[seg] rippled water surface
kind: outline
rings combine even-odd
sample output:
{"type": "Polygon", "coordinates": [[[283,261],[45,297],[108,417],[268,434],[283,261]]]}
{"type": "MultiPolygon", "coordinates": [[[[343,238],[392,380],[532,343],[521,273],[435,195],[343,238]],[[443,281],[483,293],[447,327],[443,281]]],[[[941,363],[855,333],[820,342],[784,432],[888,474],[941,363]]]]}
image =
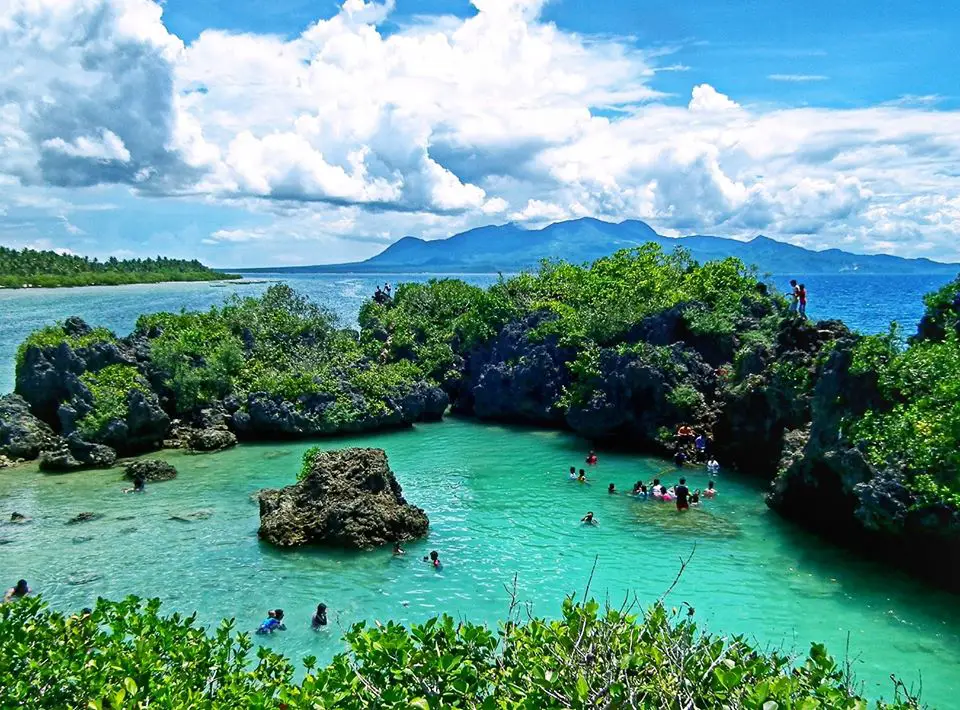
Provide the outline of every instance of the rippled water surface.
{"type": "MultiPolygon", "coordinates": [[[[565,433],[489,426],[455,419],[396,433],[324,442],[327,448],[356,445],[384,447],[408,499],[427,510],[431,520],[429,539],[409,545],[406,558],[393,558],[389,550],[352,554],[319,551],[278,552],[257,541],[258,509],[251,496],[259,489],[293,482],[305,444],[247,446],[213,455],[162,454],[181,470],[177,480],[150,485],[146,496],[123,495],[118,472],[92,472],[56,477],[25,469],[0,473],[0,512],[5,520],[14,509],[33,518],[29,525],[0,525],[0,567],[9,578],[24,576],[56,605],[77,609],[101,595],[116,598],[132,593],[163,598],[170,609],[199,610],[204,622],[231,615],[252,631],[269,607],[285,608],[289,630],[266,639],[272,647],[295,657],[313,653],[327,659],[340,648],[339,628],[361,619],[421,620],[442,612],[495,624],[510,603],[505,588],[517,575],[519,595],[537,614],[557,614],[563,594],[582,590],[597,558],[592,594],[619,602],[628,594],[650,604],[672,583],[682,557],[697,550],[669,602],[689,602],[707,627],[802,651],[814,640],[826,641],[836,654],[843,655],[849,634],[850,657],[872,696],[888,693],[891,670],[916,683],[922,675],[926,701],[945,708],[960,689],[960,610],[956,598],[930,590],[880,566],[859,561],[795,530],[766,509],[758,483],[721,472],[718,498],[682,516],[671,506],[606,493],[609,481],[621,488],[664,471],[663,461],[603,451],[591,485],[567,481],[566,469],[582,460],[585,443],[565,433]],[[309,630],[310,614],[320,600],[330,606],[332,628],[318,635],[309,630]],[[439,551],[445,567],[438,573],[420,560],[431,548],[439,551]],[[76,512],[102,512],[103,519],[76,525],[65,524],[76,512]],[[578,522],[587,510],[596,512],[600,527],[584,528],[578,522]],[[203,511],[190,523],[172,518],[203,511]]],[[[685,473],[695,487],[705,487],[707,477],[696,469],[685,473]]]]}

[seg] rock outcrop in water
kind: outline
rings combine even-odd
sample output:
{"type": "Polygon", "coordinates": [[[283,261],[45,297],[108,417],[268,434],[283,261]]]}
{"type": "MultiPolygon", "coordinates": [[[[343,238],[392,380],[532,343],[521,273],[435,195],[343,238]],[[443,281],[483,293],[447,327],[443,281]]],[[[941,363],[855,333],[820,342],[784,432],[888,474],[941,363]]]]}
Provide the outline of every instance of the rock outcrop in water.
{"type": "Polygon", "coordinates": [[[125,476],[129,479],[141,478],[145,481],[150,482],[158,482],[171,480],[177,477],[177,471],[175,467],[168,462],[157,459],[143,459],[128,463],[125,467],[125,476]]]}
{"type": "Polygon", "coordinates": [[[388,465],[386,454],[382,449],[351,448],[337,451],[318,452],[314,455],[308,475],[296,484],[279,490],[264,490],[260,492],[260,537],[277,546],[286,548],[314,544],[360,549],[377,547],[388,543],[422,537],[427,533],[429,522],[423,510],[405,502],[400,486],[388,465]]]}
{"type": "Polygon", "coordinates": [[[49,426],[33,415],[27,402],[20,395],[11,394],[0,397],[0,454],[13,459],[24,459],[29,460],[37,458],[42,450],[51,448],[55,441],[54,432],[49,426]]]}
{"type": "Polygon", "coordinates": [[[117,459],[117,453],[110,447],[85,441],[75,434],[65,437],[58,437],[51,449],[42,451],[40,455],[40,468],[45,471],[57,473],[64,473],[83,469],[98,468],[111,468],[117,459]]]}

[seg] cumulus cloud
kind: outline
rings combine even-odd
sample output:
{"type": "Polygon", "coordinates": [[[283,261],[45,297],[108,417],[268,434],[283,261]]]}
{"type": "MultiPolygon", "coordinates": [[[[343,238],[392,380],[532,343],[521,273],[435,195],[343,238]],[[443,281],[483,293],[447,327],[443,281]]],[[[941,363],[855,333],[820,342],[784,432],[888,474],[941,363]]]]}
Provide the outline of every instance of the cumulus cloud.
{"type": "MultiPolygon", "coordinates": [[[[393,10],[393,1],[346,0],[336,15],[308,26],[297,38],[207,30],[187,46],[164,26],[161,5],[149,0],[0,0],[0,148],[0,183],[26,189],[120,184],[142,195],[186,197],[235,205],[240,214],[257,214],[256,227],[227,223],[202,239],[210,247],[232,248],[284,239],[362,244],[369,250],[405,234],[440,236],[484,223],[509,219],[533,226],[571,217],[641,218],[667,233],[708,232],[747,237],[760,232],[812,245],[916,250],[956,256],[960,222],[960,112],[937,110],[930,102],[908,101],[855,110],[757,107],[704,83],[693,85],[688,98],[665,97],[650,86],[658,71],[682,68],[661,63],[663,51],[644,51],[627,39],[581,37],[539,19],[544,0],[473,0],[475,14],[468,18],[420,18],[388,34],[378,29],[393,10]]],[[[820,81],[820,75],[770,74],[770,81],[820,81]]]]}

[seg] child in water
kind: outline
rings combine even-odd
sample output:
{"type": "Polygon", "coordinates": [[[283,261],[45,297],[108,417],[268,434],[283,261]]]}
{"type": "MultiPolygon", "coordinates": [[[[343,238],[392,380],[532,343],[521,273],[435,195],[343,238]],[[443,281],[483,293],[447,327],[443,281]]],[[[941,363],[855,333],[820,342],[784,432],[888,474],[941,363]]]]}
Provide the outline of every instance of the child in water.
{"type": "Polygon", "coordinates": [[[572,466],[571,466],[569,470],[569,479],[572,480],[576,480],[578,476],[577,475],[576,467],[572,466]]]}
{"type": "Polygon", "coordinates": [[[399,541],[394,544],[393,553],[394,556],[401,556],[405,555],[405,550],[403,550],[400,542],[399,541]]]}
{"type": "Polygon", "coordinates": [[[579,473],[579,474],[577,478],[578,482],[583,483],[587,482],[586,481],[585,470],[580,468],[579,473]]]}
{"type": "Polygon", "coordinates": [[[328,622],[326,613],[327,607],[324,603],[320,603],[317,607],[316,611],[312,618],[311,625],[313,630],[317,630],[327,625],[328,622]]]}
{"type": "Polygon", "coordinates": [[[610,483],[608,487],[608,494],[617,494],[614,483],[610,483]]]}
{"type": "Polygon", "coordinates": [[[283,622],[284,613],[282,609],[268,610],[268,618],[259,627],[256,632],[259,635],[271,634],[275,631],[280,631],[287,630],[283,622]]]}
{"type": "Polygon", "coordinates": [[[713,498],[718,494],[714,486],[714,481],[709,481],[707,489],[703,493],[704,498],[713,498]]]}
{"type": "Polygon", "coordinates": [[[581,520],[581,523],[595,526],[599,523],[595,520],[593,511],[589,511],[581,520]]]}
{"type": "Polygon", "coordinates": [[[124,493],[145,493],[145,480],[142,475],[137,475],[134,479],[132,488],[123,489],[124,493]]]}
{"type": "Polygon", "coordinates": [[[595,465],[598,463],[598,459],[594,451],[591,450],[588,455],[585,462],[589,465],[595,465]]]}

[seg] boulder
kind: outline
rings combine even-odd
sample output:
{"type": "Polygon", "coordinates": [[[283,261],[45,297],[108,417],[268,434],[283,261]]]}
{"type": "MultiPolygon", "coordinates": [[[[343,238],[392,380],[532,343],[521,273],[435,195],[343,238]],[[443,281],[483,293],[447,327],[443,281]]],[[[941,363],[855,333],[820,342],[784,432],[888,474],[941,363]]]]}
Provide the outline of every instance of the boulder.
{"type": "Polygon", "coordinates": [[[53,445],[55,438],[53,430],[45,423],[33,415],[26,400],[14,393],[0,397],[0,454],[16,459],[34,459],[39,456],[40,451],[53,445]]]}
{"type": "Polygon", "coordinates": [[[424,510],[406,503],[401,488],[389,466],[385,452],[380,449],[352,448],[314,454],[307,476],[296,484],[279,490],[266,489],[260,492],[260,537],[273,544],[285,548],[316,544],[357,549],[368,549],[394,542],[422,537],[427,533],[429,522],[424,510]]]}
{"type": "Polygon", "coordinates": [[[134,479],[139,477],[148,482],[155,482],[171,480],[177,476],[177,471],[175,467],[168,462],[156,459],[144,459],[128,463],[125,468],[125,476],[130,479],[134,479]]]}
{"type": "Polygon", "coordinates": [[[105,445],[92,443],[83,440],[75,433],[67,437],[59,437],[51,448],[40,453],[40,469],[49,472],[67,472],[89,468],[109,468],[115,463],[117,456],[113,449],[105,445]]]}
{"type": "Polygon", "coordinates": [[[235,446],[237,443],[237,437],[227,429],[213,428],[194,430],[190,435],[188,441],[188,445],[191,450],[201,452],[209,452],[221,450],[235,446]]]}

